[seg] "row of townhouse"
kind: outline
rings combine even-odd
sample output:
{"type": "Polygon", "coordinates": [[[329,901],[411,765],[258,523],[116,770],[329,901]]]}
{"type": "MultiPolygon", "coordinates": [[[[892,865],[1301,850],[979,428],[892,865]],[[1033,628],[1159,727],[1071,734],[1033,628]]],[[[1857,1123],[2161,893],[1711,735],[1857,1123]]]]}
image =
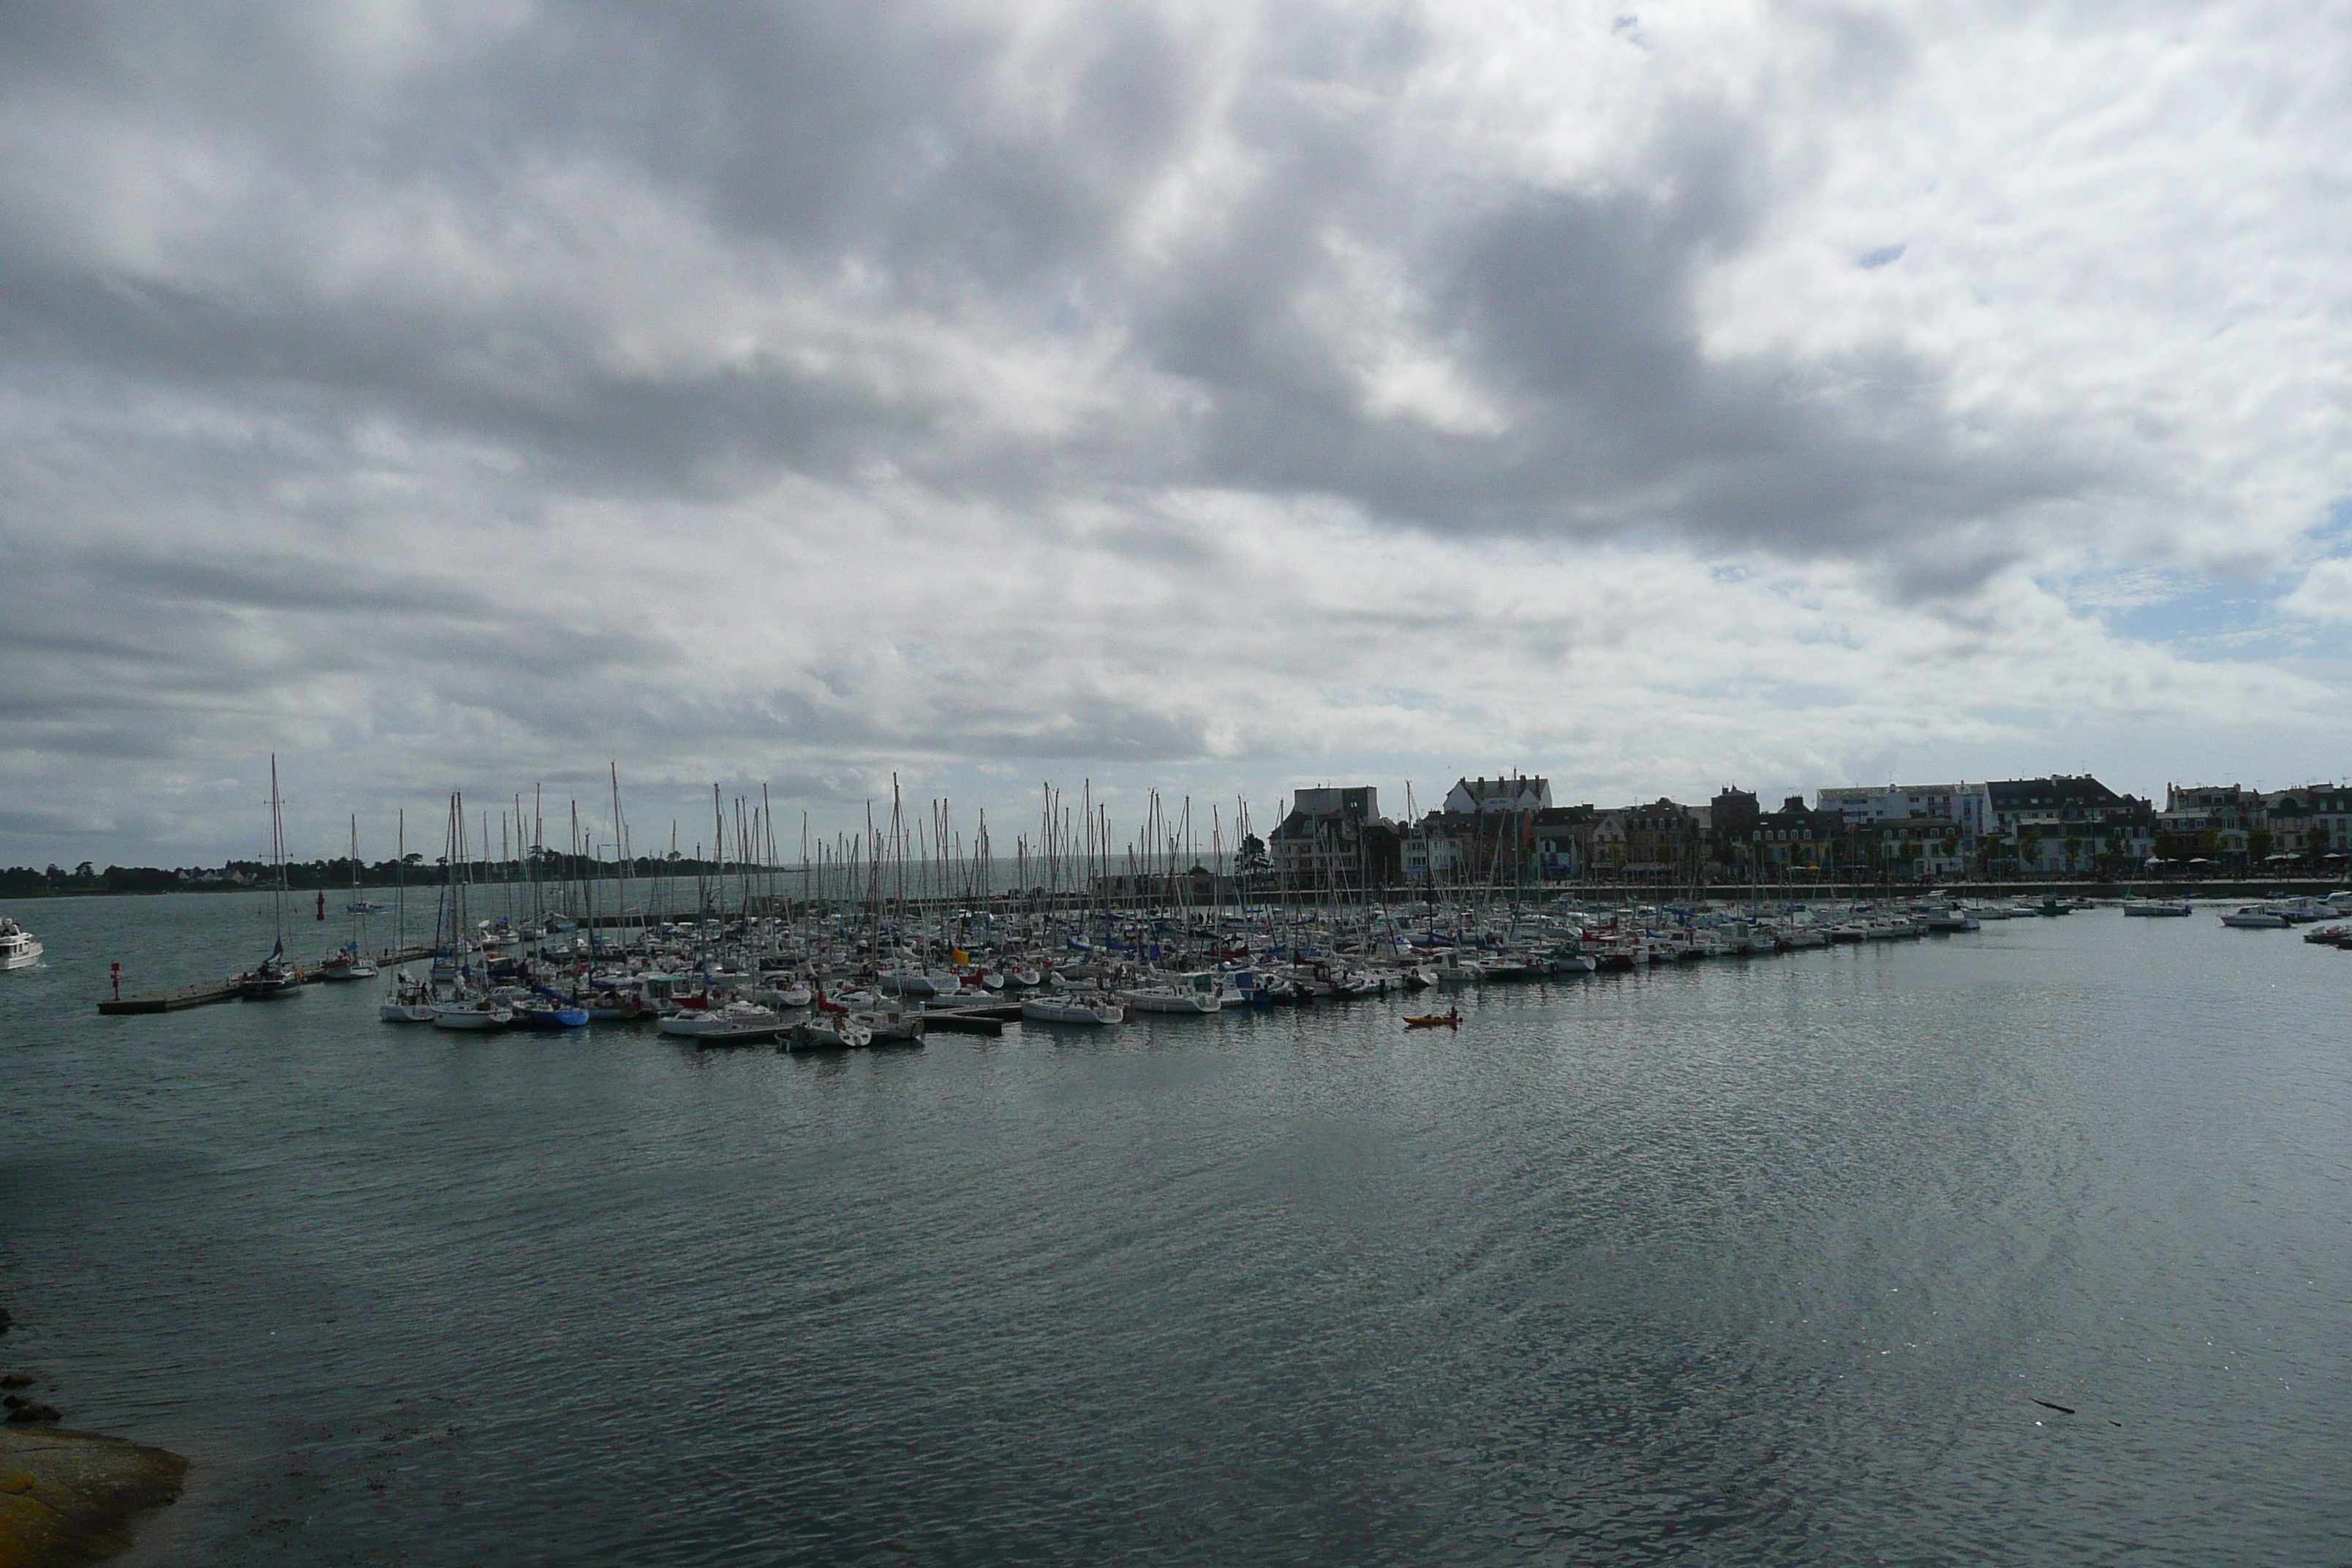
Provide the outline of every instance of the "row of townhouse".
{"type": "Polygon", "coordinates": [[[2190,863],[2266,865],[2315,860],[2340,865],[2352,857],[2352,787],[2330,784],[2297,787],[2267,793],[2237,785],[2168,785],[2166,807],[2157,817],[2157,852],[2165,858],[2190,863]]]}
{"type": "Polygon", "coordinates": [[[1301,791],[1272,842],[1274,868],[1286,886],[1302,888],[1569,881],[1591,877],[1679,884],[1708,878],[1784,881],[1865,872],[1926,879],[1985,874],[2037,876],[2108,874],[2198,863],[2226,868],[2343,859],[2352,849],[2352,786],[2317,785],[2265,794],[2232,786],[2172,786],[2161,812],[2149,800],[2116,792],[2089,774],[2029,779],[1822,788],[1810,805],[1798,795],[1768,812],[1752,793],[1727,786],[1705,805],[1662,799],[1614,808],[1555,803],[1549,781],[1540,776],[1460,779],[1439,808],[1402,826],[1380,816],[1370,787],[1301,791]]]}
{"type": "Polygon", "coordinates": [[[1840,787],[1819,790],[1810,810],[1796,796],[1759,824],[1758,858],[1779,868],[1884,869],[1927,879],[1975,874],[2069,875],[2143,867],[2155,852],[2157,815],[2149,801],[2116,792],[2091,775],[2061,775],[2040,778],[1949,784],[1840,787]]]}

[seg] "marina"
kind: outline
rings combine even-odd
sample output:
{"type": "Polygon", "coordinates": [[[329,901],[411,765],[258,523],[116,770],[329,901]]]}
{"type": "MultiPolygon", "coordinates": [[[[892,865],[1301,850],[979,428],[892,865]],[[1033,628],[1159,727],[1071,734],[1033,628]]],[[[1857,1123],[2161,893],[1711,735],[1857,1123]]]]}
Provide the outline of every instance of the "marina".
{"type": "MultiPolygon", "coordinates": [[[[382,949],[372,961],[386,972],[385,1021],[420,1022],[477,986],[497,1008],[464,1005],[441,1026],[568,1028],[646,1025],[713,1044],[779,1039],[829,996],[871,1026],[888,1011],[881,1039],[906,1041],[905,1018],[929,1027],[987,1034],[1019,1020],[1101,1026],[1139,1013],[1213,1016],[1229,1008],[1330,1001],[1537,980],[1571,980],[1608,970],[1770,956],[1841,944],[1966,937],[1990,922],[2091,912],[2134,918],[2195,913],[2192,903],[2053,899],[1968,903],[1938,900],[1584,908],[1566,899],[1531,906],[1415,904],[1390,910],[1296,908],[1253,916],[1170,909],[1024,913],[941,907],[916,918],[844,909],[608,926],[626,940],[513,931],[486,921],[460,944],[382,949]],[[706,1013],[731,1006],[759,1008],[772,1019],[722,1029],[697,1023],[706,1013]],[[409,967],[425,962],[451,983],[436,991],[409,967]]],[[[2305,942],[2337,946],[2352,900],[2343,894],[2207,906],[2224,926],[2263,931],[2312,926],[2305,942]]],[[[234,976],[101,1000],[101,1015],[158,1014],[240,999],[250,987],[234,976]]],[[[330,981],[331,960],[286,970],[291,987],[330,981]]]]}

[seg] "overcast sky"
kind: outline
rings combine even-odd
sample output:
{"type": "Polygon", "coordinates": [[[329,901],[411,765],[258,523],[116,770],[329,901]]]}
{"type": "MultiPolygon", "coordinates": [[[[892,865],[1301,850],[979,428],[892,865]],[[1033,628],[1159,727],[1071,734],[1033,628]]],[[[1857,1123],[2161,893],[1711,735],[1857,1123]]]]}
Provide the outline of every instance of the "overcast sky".
{"type": "Polygon", "coordinates": [[[1258,4],[267,5],[169,2],[0,6],[0,862],[205,861],[266,844],[267,754],[282,754],[298,853],[327,853],[357,811],[370,852],[386,854],[396,805],[435,835],[445,793],[593,795],[615,759],[640,839],[767,780],[782,822],[851,826],[877,791],[990,806],[1000,850],[1034,817],[1040,780],[1097,779],[1127,821],[1144,786],[1258,811],[1299,784],[1366,781],[1427,804],[1462,772],[1544,772],[1563,802],[2094,770],[2119,788],[2351,776],[2352,6],[2339,3],[1906,5],[1258,4]]]}

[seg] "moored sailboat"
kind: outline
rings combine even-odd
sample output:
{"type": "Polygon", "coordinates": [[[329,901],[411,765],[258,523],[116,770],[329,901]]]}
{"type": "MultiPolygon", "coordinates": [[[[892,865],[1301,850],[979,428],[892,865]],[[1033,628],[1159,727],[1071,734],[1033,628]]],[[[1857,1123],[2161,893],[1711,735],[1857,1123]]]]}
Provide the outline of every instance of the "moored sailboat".
{"type": "Polygon", "coordinates": [[[300,976],[285,959],[285,902],[288,890],[282,808],[276,760],[272,753],[270,763],[272,794],[270,799],[272,843],[271,852],[278,877],[272,890],[272,911],[276,940],[269,957],[235,978],[239,998],[248,1001],[276,999],[294,994],[301,984],[300,976]]]}

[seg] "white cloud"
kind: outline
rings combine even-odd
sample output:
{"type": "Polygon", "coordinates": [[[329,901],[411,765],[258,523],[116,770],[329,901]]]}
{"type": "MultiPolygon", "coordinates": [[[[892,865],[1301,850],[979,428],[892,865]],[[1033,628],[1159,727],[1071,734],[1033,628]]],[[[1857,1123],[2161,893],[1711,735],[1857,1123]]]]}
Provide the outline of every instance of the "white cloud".
{"type": "Polygon", "coordinates": [[[2352,620],[2352,561],[2339,558],[2321,562],[2308,570],[2302,582],[2281,600],[2281,607],[2290,615],[2316,620],[2352,620]]]}
{"type": "MultiPolygon", "coordinates": [[[[2336,725],[2342,672],[2252,647],[2230,661],[2123,637],[2105,619],[2308,558],[2326,507],[2352,489],[2352,308],[2338,259],[2352,245],[2329,152],[2352,138],[2341,18],[2286,4],[2119,10],[1696,5],[1652,12],[1484,1],[1448,6],[894,7],[886,17],[582,10],[560,29],[517,11],[388,5],[349,14],[17,13],[0,37],[0,545],[16,596],[0,637],[0,857],[45,858],[50,831],[217,848],[226,778],[270,748],[299,753],[316,811],[572,774],[610,754],[652,792],[716,776],[787,778],[820,812],[889,776],[985,789],[1044,771],[1272,792],[1307,776],[1539,766],[1583,798],[1842,781],[1902,760],[1971,773],[2081,764],[2151,730],[2223,764],[2259,714],[2264,772],[2294,773],[2336,725]]],[[[2313,621],[2352,616],[2352,576],[2324,561],[2281,605],[2313,621]]]]}

